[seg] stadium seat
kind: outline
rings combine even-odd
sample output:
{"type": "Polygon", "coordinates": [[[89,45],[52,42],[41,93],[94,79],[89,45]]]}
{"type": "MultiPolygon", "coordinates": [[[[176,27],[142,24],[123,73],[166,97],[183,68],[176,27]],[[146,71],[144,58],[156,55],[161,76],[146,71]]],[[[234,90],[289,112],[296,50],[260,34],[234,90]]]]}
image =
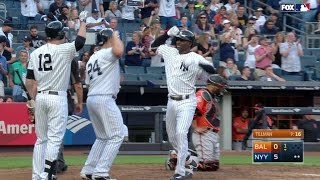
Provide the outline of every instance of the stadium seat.
{"type": "Polygon", "coordinates": [[[230,81],[235,81],[237,79],[241,77],[241,75],[233,75],[229,76],[229,78],[230,81]]]}
{"type": "Polygon", "coordinates": [[[143,81],[146,80],[161,80],[162,79],[162,75],[160,74],[139,74],[139,80],[143,81]]]}
{"type": "Polygon", "coordinates": [[[125,68],[124,66],[124,71],[125,73],[134,74],[144,74],[145,72],[145,71],[144,67],[140,66],[126,66],[125,68]]]}
{"type": "Polygon", "coordinates": [[[314,67],[315,73],[315,78],[316,80],[320,80],[320,62],[316,62],[314,67]]]}
{"type": "Polygon", "coordinates": [[[304,71],[310,67],[314,67],[315,62],[316,64],[317,58],[316,56],[302,56],[300,60],[301,60],[301,67],[302,71],[304,71]]]}
{"type": "Polygon", "coordinates": [[[138,79],[138,74],[122,74],[124,78],[124,80],[131,81],[137,81],[138,79]]]}
{"type": "Polygon", "coordinates": [[[287,81],[303,81],[304,79],[304,77],[299,75],[284,75],[283,78],[287,81]]]}
{"type": "Polygon", "coordinates": [[[163,74],[164,72],[164,67],[146,67],[146,72],[148,73],[159,74],[163,74]]]}

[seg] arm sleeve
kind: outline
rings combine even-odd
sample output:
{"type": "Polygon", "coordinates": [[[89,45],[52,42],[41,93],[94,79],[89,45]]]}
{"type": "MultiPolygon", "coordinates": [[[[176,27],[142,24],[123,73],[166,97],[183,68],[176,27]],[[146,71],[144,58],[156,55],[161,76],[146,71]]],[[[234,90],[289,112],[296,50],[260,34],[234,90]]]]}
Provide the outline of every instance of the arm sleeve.
{"type": "Polygon", "coordinates": [[[167,33],[164,33],[164,34],[160,36],[156,39],[155,40],[151,45],[151,48],[156,48],[163,44],[165,44],[166,41],[170,36],[167,35],[167,33]]]}
{"type": "Polygon", "coordinates": [[[84,44],[85,44],[86,38],[79,36],[77,36],[75,42],[76,51],[78,51],[83,48],[84,44]]]}
{"type": "Polygon", "coordinates": [[[71,84],[75,84],[80,82],[80,75],[77,61],[75,60],[73,60],[71,64],[71,84]]]}
{"type": "Polygon", "coordinates": [[[34,73],[34,71],[33,70],[27,69],[27,72],[26,79],[30,79],[35,80],[34,73]]]}
{"type": "Polygon", "coordinates": [[[200,56],[198,57],[200,57],[199,66],[206,72],[210,74],[212,74],[216,73],[216,72],[212,64],[213,63],[208,62],[207,60],[200,56]]]}

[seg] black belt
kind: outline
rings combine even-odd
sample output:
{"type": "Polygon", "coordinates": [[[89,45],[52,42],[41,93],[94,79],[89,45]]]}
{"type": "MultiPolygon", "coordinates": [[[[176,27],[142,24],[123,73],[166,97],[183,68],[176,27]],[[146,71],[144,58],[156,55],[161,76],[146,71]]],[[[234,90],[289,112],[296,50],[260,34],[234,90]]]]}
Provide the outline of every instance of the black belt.
{"type": "MultiPolygon", "coordinates": [[[[48,94],[55,95],[59,95],[59,92],[55,91],[48,91],[48,94]]],[[[41,93],[43,91],[38,91],[38,93],[41,93]]]]}
{"type": "Polygon", "coordinates": [[[191,96],[187,95],[183,96],[184,95],[173,95],[175,96],[170,96],[169,95],[170,99],[174,100],[179,101],[186,99],[187,99],[191,96]]]}
{"type": "Polygon", "coordinates": [[[207,130],[210,131],[217,133],[218,133],[218,130],[208,127],[207,130]]]}

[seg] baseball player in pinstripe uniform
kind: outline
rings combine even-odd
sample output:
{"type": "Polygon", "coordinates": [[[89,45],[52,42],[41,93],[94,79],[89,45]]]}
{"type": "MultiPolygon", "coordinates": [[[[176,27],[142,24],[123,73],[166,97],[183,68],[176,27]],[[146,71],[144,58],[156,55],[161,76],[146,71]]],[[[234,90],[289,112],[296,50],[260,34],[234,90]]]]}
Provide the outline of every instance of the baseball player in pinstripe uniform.
{"type": "Polygon", "coordinates": [[[84,166],[81,171],[80,176],[84,179],[88,179],[101,180],[110,179],[109,172],[112,164],[118,152],[124,138],[124,128],[122,116],[120,111],[116,104],[116,98],[120,88],[120,67],[119,60],[123,53],[124,49],[122,41],[120,40],[118,32],[111,29],[102,29],[97,36],[98,44],[102,45],[102,48],[91,56],[86,66],[86,83],[89,87],[87,102],[87,106],[90,118],[97,138],[92,147],[84,166]]]}
{"type": "Polygon", "coordinates": [[[79,18],[81,22],[79,31],[75,41],[71,43],[65,43],[65,34],[63,26],[60,21],[53,21],[46,25],[45,32],[48,38],[48,43],[35,50],[30,56],[30,60],[28,64],[27,72],[26,87],[33,100],[29,100],[28,104],[31,109],[34,108],[36,122],[35,126],[36,130],[37,140],[34,146],[32,180],[56,180],[56,161],[58,154],[59,148],[65,133],[68,115],[67,92],[70,77],[71,63],[75,55],[76,51],[80,50],[85,44],[86,24],[84,21],[88,13],[84,11],[80,13],[79,18]],[[34,92],[35,81],[37,84],[37,92],[34,92]]]}
{"type": "Polygon", "coordinates": [[[196,108],[195,84],[197,79],[204,71],[210,74],[215,73],[215,71],[212,65],[200,55],[190,51],[194,40],[194,35],[191,31],[185,30],[180,31],[175,25],[165,34],[156,39],[152,45],[153,49],[157,48],[157,53],[161,55],[164,59],[168,90],[168,99],[166,115],[166,129],[170,143],[177,152],[177,164],[175,173],[171,178],[171,180],[178,180],[192,178],[192,172],[185,169],[185,163],[188,156],[188,141],[187,134],[192,122],[194,113],[196,108]],[[175,47],[171,47],[165,44],[165,42],[170,36],[174,37],[174,43],[175,47]]]}

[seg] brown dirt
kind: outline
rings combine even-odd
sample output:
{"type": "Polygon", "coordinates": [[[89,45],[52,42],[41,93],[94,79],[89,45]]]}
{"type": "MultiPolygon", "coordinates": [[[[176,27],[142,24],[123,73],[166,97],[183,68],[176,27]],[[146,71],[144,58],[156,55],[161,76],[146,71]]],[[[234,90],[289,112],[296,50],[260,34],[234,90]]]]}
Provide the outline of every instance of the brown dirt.
{"type": "MultiPolygon", "coordinates": [[[[193,179],[196,180],[209,180],[213,179],[226,180],[248,180],[246,179],[255,180],[276,180],[299,179],[303,180],[314,179],[320,179],[320,167],[287,166],[261,165],[222,165],[218,172],[195,172],[193,179]]],[[[112,177],[118,180],[168,180],[173,173],[173,171],[166,171],[163,165],[114,165],[111,171],[111,177],[112,177]]],[[[31,168],[26,168],[22,169],[0,169],[0,180],[27,180],[31,179],[31,168]]],[[[72,166],[65,173],[58,176],[60,180],[80,180],[79,175],[81,167],[72,166]]],[[[1,152],[0,157],[11,156],[24,156],[28,155],[32,156],[32,153],[29,149],[28,151],[14,152],[1,152]]],[[[79,151],[66,151],[64,155],[82,155],[87,152],[87,148],[79,151]]],[[[248,155],[252,152],[223,152],[222,155],[226,154],[231,155],[231,154],[238,155],[248,155]]],[[[319,155],[319,153],[312,153],[306,152],[305,155],[319,155]]]]}

